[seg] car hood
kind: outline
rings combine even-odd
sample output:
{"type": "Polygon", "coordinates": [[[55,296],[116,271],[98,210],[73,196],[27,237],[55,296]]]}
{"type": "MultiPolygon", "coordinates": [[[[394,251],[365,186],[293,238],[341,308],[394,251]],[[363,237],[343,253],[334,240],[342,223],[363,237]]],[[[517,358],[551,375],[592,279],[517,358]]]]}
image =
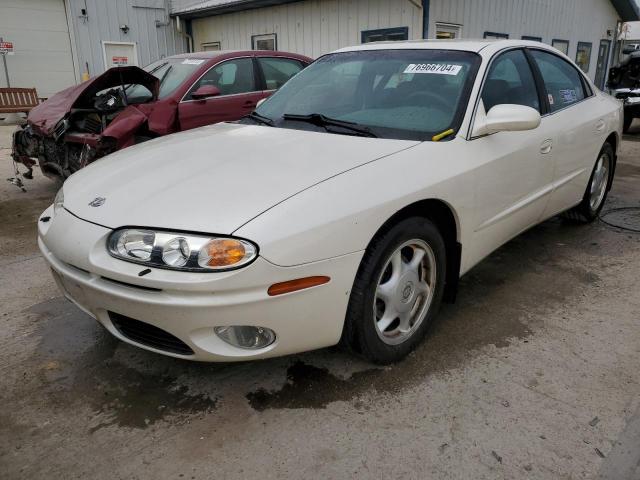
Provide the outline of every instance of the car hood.
{"type": "Polygon", "coordinates": [[[28,115],[28,121],[32,128],[44,136],[51,133],[57,123],[73,108],[82,103],[88,101],[100,91],[126,84],[139,84],[145,86],[152,94],[152,100],[157,99],[159,88],[159,79],[137,66],[112,67],[102,74],[92,78],[78,85],[70,87],[57,93],[31,110],[28,115]]]}
{"type": "Polygon", "coordinates": [[[278,203],[326,179],[369,162],[418,144],[414,141],[378,139],[260,126],[224,123],[163,137],[122,150],[95,162],[71,176],[64,185],[64,207],[79,218],[111,228],[126,226],[139,226],[222,234],[229,234],[278,203]],[[101,205],[97,207],[89,205],[98,197],[105,198],[101,205]]]}

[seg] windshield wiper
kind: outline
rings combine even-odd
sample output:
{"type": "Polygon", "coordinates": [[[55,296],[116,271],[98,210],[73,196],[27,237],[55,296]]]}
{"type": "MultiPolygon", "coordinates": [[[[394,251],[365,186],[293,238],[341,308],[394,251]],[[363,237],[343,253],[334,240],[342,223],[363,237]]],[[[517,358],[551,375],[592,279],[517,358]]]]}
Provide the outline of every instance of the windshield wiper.
{"type": "Polygon", "coordinates": [[[305,115],[291,114],[285,114],[281,117],[286,120],[291,120],[305,122],[318,126],[323,127],[332,133],[344,133],[342,132],[338,132],[333,129],[330,130],[326,128],[332,126],[341,128],[353,132],[359,136],[363,136],[376,138],[378,136],[372,132],[369,127],[364,126],[354,122],[350,122],[332,118],[318,113],[314,113],[305,115]]]}
{"type": "Polygon", "coordinates": [[[270,118],[260,114],[254,111],[249,114],[245,116],[245,118],[249,118],[259,123],[270,126],[273,126],[273,120],[270,118]]]}
{"type": "Polygon", "coordinates": [[[160,79],[159,84],[160,88],[162,86],[170,71],[172,70],[173,66],[174,65],[169,65],[169,66],[160,79]]]}

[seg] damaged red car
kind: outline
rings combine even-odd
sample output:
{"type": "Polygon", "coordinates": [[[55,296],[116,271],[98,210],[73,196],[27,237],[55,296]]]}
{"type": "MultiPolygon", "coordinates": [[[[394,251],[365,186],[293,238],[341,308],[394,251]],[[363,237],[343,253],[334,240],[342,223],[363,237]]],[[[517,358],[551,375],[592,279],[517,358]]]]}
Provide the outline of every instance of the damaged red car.
{"type": "Polygon", "coordinates": [[[296,54],[273,51],[217,51],[185,54],[164,58],[143,68],[133,66],[115,67],[79,85],[63,90],[33,109],[28,116],[26,125],[14,133],[12,159],[28,168],[23,177],[32,178],[32,169],[37,164],[46,176],[64,179],[89,163],[112,152],[153,138],[218,122],[238,120],[253,111],[258,101],[267,97],[311,62],[310,58],[296,54]]]}

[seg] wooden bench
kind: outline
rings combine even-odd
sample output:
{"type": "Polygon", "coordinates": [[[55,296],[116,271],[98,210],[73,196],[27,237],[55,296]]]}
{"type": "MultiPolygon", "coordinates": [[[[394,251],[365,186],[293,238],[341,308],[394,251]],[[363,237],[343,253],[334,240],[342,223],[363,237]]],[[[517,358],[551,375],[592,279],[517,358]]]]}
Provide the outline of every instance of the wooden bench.
{"type": "Polygon", "coordinates": [[[0,88],[0,113],[18,113],[22,112],[27,113],[33,108],[39,104],[39,99],[35,88],[0,88]]]}

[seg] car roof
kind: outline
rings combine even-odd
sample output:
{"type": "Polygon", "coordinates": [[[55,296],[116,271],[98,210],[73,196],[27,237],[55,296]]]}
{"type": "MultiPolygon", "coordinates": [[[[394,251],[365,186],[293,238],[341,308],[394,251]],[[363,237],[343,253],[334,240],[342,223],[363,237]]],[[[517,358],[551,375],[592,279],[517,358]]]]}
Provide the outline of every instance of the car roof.
{"type": "Polygon", "coordinates": [[[280,51],[264,50],[215,50],[213,51],[202,51],[179,54],[168,57],[168,58],[183,59],[212,59],[220,57],[247,56],[253,55],[254,56],[281,56],[297,58],[302,58],[309,59],[306,56],[294,53],[280,51]]]}
{"type": "Polygon", "coordinates": [[[451,50],[468,51],[478,53],[485,49],[498,50],[505,48],[521,46],[534,46],[548,48],[550,46],[535,41],[521,40],[491,39],[469,40],[465,39],[455,40],[421,40],[374,42],[356,46],[341,48],[333,53],[355,51],[401,49],[432,49],[451,50]]]}

